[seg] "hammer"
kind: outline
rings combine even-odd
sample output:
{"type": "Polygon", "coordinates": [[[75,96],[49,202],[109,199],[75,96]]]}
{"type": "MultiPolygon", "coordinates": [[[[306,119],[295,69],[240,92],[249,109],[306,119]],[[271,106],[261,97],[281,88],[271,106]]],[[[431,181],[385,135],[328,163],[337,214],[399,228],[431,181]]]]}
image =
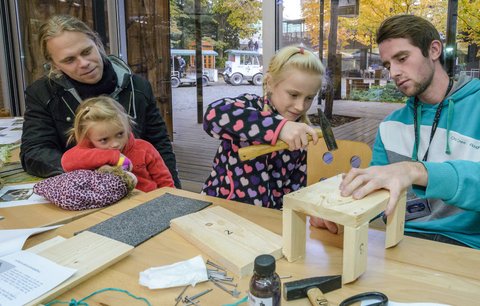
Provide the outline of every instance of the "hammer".
{"type": "MultiPolygon", "coordinates": [[[[248,160],[266,154],[281,150],[285,150],[289,147],[288,144],[279,139],[275,145],[270,145],[262,144],[245,147],[239,149],[239,156],[242,161],[248,160]]],[[[330,123],[322,111],[318,108],[318,113],[320,121],[320,125],[321,129],[315,129],[317,134],[319,138],[323,138],[329,151],[332,151],[338,149],[336,142],[330,123]]],[[[312,141],[311,135],[308,135],[308,142],[312,141]]]]}
{"type": "Polygon", "coordinates": [[[322,294],[338,289],[342,287],[341,275],[334,275],[330,276],[315,277],[284,283],[283,287],[283,293],[284,297],[287,301],[292,300],[308,297],[312,306],[327,306],[328,302],[322,294]]]}

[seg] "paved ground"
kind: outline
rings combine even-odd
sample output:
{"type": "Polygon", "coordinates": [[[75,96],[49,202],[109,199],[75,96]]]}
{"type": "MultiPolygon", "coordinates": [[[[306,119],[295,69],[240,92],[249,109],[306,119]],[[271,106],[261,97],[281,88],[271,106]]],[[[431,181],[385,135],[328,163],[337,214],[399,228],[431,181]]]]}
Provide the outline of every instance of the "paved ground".
{"type": "Polygon", "coordinates": [[[404,106],[404,103],[395,103],[373,102],[365,102],[346,100],[334,100],[333,111],[334,114],[363,118],[371,118],[383,120],[387,115],[396,110],[404,106]]]}
{"type": "MultiPolygon", "coordinates": [[[[340,115],[356,117],[382,119],[393,111],[403,106],[403,104],[395,103],[369,102],[364,102],[344,100],[334,100],[333,113],[340,115]]],[[[219,82],[209,86],[203,87],[203,109],[205,110],[208,105],[218,99],[225,97],[235,97],[244,93],[249,93],[262,95],[262,86],[246,85],[236,86],[228,85],[223,82],[219,82]]],[[[196,118],[197,105],[196,96],[196,87],[191,86],[187,87],[173,88],[173,112],[174,128],[177,119],[182,119],[187,113],[189,117],[196,118]]],[[[316,108],[319,107],[315,102],[308,113],[316,113],[316,108]]]]}

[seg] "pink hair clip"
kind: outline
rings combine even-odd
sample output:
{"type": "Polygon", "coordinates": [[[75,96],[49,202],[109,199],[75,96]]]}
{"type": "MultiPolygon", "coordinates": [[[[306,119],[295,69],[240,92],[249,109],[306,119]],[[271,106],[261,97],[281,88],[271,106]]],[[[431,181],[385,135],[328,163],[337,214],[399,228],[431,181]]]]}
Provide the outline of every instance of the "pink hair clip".
{"type": "Polygon", "coordinates": [[[304,47],[300,46],[299,48],[299,52],[302,54],[304,54],[304,47]]]}

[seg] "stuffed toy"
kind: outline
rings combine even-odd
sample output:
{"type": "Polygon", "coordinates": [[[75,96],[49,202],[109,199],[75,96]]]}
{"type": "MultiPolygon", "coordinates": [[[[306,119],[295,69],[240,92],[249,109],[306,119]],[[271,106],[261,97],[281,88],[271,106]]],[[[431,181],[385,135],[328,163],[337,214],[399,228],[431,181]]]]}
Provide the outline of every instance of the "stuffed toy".
{"type": "Polygon", "coordinates": [[[105,207],[117,202],[129,194],[134,188],[138,180],[133,173],[126,171],[120,166],[103,166],[96,170],[76,170],[52,177],[46,179],[34,185],[34,192],[39,195],[44,197],[61,208],[68,210],[84,210],[105,207]]]}

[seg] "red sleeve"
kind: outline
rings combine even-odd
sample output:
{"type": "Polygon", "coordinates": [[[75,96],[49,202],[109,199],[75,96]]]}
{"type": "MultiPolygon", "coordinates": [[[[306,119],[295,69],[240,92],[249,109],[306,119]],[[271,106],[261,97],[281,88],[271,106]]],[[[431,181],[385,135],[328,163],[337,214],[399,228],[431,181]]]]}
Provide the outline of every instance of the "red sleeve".
{"type": "Polygon", "coordinates": [[[163,160],[163,159],[156,149],[155,150],[152,145],[152,149],[147,152],[147,160],[146,162],[147,166],[147,170],[152,178],[157,184],[157,188],[166,187],[175,187],[172,176],[169,170],[163,160]]]}
{"type": "Polygon", "coordinates": [[[75,146],[63,154],[61,161],[62,166],[65,172],[82,169],[87,170],[94,170],[104,165],[110,165],[115,166],[120,158],[120,152],[117,150],[107,150],[75,146]]]}

